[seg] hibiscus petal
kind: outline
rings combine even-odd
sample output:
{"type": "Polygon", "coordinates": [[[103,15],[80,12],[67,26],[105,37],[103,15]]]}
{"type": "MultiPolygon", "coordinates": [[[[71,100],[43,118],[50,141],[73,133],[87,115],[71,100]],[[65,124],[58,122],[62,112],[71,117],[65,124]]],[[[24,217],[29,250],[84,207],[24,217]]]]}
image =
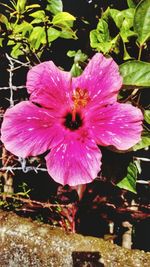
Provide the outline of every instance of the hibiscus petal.
{"type": "Polygon", "coordinates": [[[81,184],[85,184],[91,182],[97,175],[100,170],[101,162],[100,163],[101,157],[101,153],[94,141],[88,140],[80,140],[70,139],[68,140],[64,140],[64,142],[51,150],[50,152],[46,157],[48,171],[51,177],[57,182],[64,185],[67,184],[73,186],[81,184]]]}
{"type": "Polygon", "coordinates": [[[124,104],[116,103],[116,104],[101,108],[100,110],[97,109],[91,113],[87,119],[89,122],[89,126],[93,133],[95,140],[98,144],[106,146],[111,145],[115,146],[117,149],[124,150],[128,149],[140,141],[141,137],[142,125],[143,116],[141,110],[129,104],[124,104]]]}
{"type": "Polygon", "coordinates": [[[63,128],[59,122],[57,122],[56,118],[47,110],[43,108],[40,108],[28,101],[23,101],[12,108],[8,109],[4,115],[4,119],[2,124],[1,133],[1,139],[5,146],[7,150],[18,156],[24,157],[31,156],[35,156],[44,152],[49,149],[53,146],[57,145],[64,139],[63,132],[63,128]]]}
{"type": "Polygon", "coordinates": [[[48,61],[50,62],[44,62],[35,66],[28,72],[27,77],[27,81],[26,86],[28,91],[31,96],[30,95],[30,100],[41,105],[41,106],[56,110],[58,112],[62,106],[62,108],[63,108],[67,106],[69,104],[70,100],[70,92],[71,86],[70,88],[71,80],[71,74],[68,72],[62,71],[58,68],[55,65],[52,61],[48,61]]]}
{"type": "Polygon", "coordinates": [[[120,76],[118,66],[112,58],[108,58],[104,57],[101,53],[97,53],[92,58],[83,72],[79,77],[73,78],[72,82],[73,90],[77,88],[83,89],[87,89],[89,93],[89,96],[91,100],[89,104],[91,103],[91,107],[96,104],[100,106],[113,103],[117,100],[117,96],[118,92],[122,85],[122,77],[120,76]]]}

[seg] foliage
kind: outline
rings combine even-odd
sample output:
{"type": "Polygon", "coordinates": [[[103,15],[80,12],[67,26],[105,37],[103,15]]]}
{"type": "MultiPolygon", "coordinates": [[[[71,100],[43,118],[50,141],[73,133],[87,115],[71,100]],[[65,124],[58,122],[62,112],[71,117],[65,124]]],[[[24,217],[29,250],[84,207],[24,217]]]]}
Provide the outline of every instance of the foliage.
{"type": "Polygon", "coordinates": [[[109,54],[113,52],[117,54],[121,52],[119,48],[119,44],[123,42],[123,59],[126,60],[130,59],[134,56],[129,55],[127,50],[127,46],[129,46],[131,39],[136,38],[136,44],[140,47],[139,54],[139,58],[140,60],[141,49],[146,45],[145,41],[146,42],[150,36],[150,32],[149,28],[150,22],[150,4],[149,0],[142,0],[136,7],[134,1],[128,1],[129,8],[122,11],[108,7],[106,11],[102,15],[97,25],[97,28],[90,32],[90,39],[91,47],[98,51],[102,52],[105,54],[109,54]],[[117,28],[117,32],[115,36],[113,36],[113,30],[117,28]],[[111,24],[114,24],[114,27],[111,28],[111,24]]]}
{"type": "Polygon", "coordinates": [[[39,4],[32,4],[28,5],[28,0],[12,0],[8,5],[3,2],[2,1],[1,6],[6,8],[6,14],[0,14],[1,31],[0,38],[0,45],[10,46],[11,56],[17,58],[21,55],[25,55],[27,60],[33,60],[34,56],[40,58],[42,54],[45,50],[49,50],[52,43],[58,38],[75,39],[77,38],[75,31],[72,29],[73,23],[76,19],[74,16],[67,12],[63,12],[63,5],[61,0],[46,0],[46,7],[44,10],[39,2],[39,4]]]}
{"type": "Polygon", "coordinates": [[[120,72],[123,77],[123,81],[124,85],[140,87],[150,87],[150,63],[136,60],[132,60],[134,61],[128,61],[120,65],[120,72]]]}
{"type": "MultiPolygon", "coordinates": [[[[135,1],[131,0],[127,1],[129,8],[122,11],[108,7],[105,12],[103,12],[101,17],[98,22],[97,27],[90,32],[90,43],[92,48],[97,51],[109,55],[116,54],[122,57],[123,64],[120,65],[120,72],[123,78],[123,88],[122,93],[126,89],[130,89],[134,90],[130,94],[125,101],[132,101],[132,95],[135,97],[139,96],[139,89],[150,88],[150,63],[141,61],[142,50],[147,48],[147,43],[150,36],[150,31],[149,27],[150,23],[150,0],[142,0],[136,5],[135,1]],[[133,55],[129,53],[131,44],[133,45],[134,40],[134,45],[138,47],[139,52],[136,59],[135,54],[133,55]],[[115,37],[113,30],[117,29],[115,37]],[[123,50],[121,50],[121,43],[123,47],[123,50]],[[110,26],[114,23],[114,27],[110,26]]],[[[135,193],[136,192],[136,188],[137,170],[135,164],[131,162],[128,167],[127,174],[117,185],[119,187],[125,189],[135,193]]],[[[150,131],[148,127],[144,127],[141,140],[139,143],[134,146],[131,150],[136,151],[141,149],[146,148],[150,145],[150,131]]],[[[149,110],[144,110],[144,118],[146,123],[150,125],[149,110]]],[[[136,105],[140,105],[137,102],[136,105]]]]}
{"type": "Polygon", "coordinates": [[[136,186],[137,172],[137,168],[135,164],[131,162],[128,167],[127,170],[127,175],[116,185],[119,187],[123,189],[129,190],[130,191],[134,193],[136,193],[136,186]]]}
{"type": "Polygon", "coordinates": [[[68,51],[67,56],[68,54],[68,57],[72,58],[73,56],[74,60],[74,64],[73,64],[71,69],[70,71],[72,75],[73,76],[75,77],[80,75],[82,73],[82,69],[81,65],[84,64],[84,63],[87,59],[87,55],[81,52],[83,51],[79,50],[77,52],[72,50],[73,51],[69,50],[71,51],[68,51]]]}

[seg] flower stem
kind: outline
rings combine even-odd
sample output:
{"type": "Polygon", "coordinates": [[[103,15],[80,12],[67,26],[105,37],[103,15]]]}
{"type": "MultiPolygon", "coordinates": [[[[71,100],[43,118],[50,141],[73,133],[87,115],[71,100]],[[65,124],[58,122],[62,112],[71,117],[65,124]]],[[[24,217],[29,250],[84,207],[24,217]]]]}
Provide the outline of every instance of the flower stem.
{"type": "Polygon", "coordinates": [[[139,47],[139,51],[138,60],[142,59],[141,58],[142,50],[143,46],[142,45],[139,47]]]}

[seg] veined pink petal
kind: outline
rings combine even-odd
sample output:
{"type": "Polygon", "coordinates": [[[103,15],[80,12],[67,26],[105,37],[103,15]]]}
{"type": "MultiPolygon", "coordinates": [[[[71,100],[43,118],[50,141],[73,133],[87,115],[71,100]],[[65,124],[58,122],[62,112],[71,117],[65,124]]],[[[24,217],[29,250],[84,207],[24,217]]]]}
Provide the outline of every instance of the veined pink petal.
{"type": "Polygon", "coordinates": [[[116,103],[116,104],[101,108],[100,110],[97,109],[91,113],[87,119],[89,126],[93,133],[96,143],[97,143],[103,146],[107,146],[112,145],[121,150],[126,150],[128,149],[140,141],[141,137],[142,125],[143,116],[141,110],[129,104],[124,104],[116,103]]]}
{"type": "Polygon", "coordinates": [[[72,83],[73,91],[77,88],[83,89],[87,89],[89,93],[89,96],[91,100],[89,104],[92,108],[93,105],[98,105],[99,107],[107,104],[111,104],[115,102],[117,100],[117,96],[118,92],[122,85],[122,78],[119,73],[118,66],[112,58],[108,58],[104,57],[101,53],[96,53],[93,57],[89,62],[87,66],[83,72],[80,77],[73,78],[72,83]]]}
{"type": "Polygon", "coordinates": [[[42,106],[47,108],[56,110],[57,112],[62,108],[66,107],[70,102],[71,78],[71,74],[68,72],[62,71],[58,68],[55,65],[52,61],[47,61],[49,62],[44,62],[35,66],[28,72],[27,77],[27,81],[26,86],[28,90],[28,91],[30,95],[31,93],[30,100],[41,105],[42,106]]]}
{"type": "Polygon", "coordinates": [[[70,138],[63,141],[63,143],[52,149],[46,157],[47,167],[49,173],[54,180],[59,183],[64,185],[67,184],[73,186],[81,184],[85,184],[91,182],[97,175],[100,170],[101,162],[101,153],[95,143],[91,140],[78,140],[73,138],[71,141],[71,135],[70,138]]]}
{"type": "Polygon", "coordinates": [[[4,115],[4,119],[2,124],[1,133],[1,139],[5,146],[7,150],[18,156],[24,157],[31,156],[35,156],[44,152],[52,147],[57,145],[62,142],[64,137],[63,132],[63,128],[59,122],[49,111],[43,108],[40,108],[28,101],[23,101],[12,108],[8,109],[4,115]]]}

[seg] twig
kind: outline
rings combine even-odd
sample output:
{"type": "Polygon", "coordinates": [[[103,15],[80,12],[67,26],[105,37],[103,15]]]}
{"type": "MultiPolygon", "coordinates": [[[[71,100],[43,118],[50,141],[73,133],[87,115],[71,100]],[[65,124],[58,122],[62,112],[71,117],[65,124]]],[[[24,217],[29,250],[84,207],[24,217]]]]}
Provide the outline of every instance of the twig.
{"type": "MultiPolygon", "coordinates": [[[[65,207],[70,208],[74,205],[70,203],[68,204],[58,204],[60,203],[55,204],[47,202],[42,202],[34,200],[29,199],[31,198],[27,199],[29,198],[24,198],[19,196],[19,192],[18,195],[18,196],[11,194],[5,194],[5,199],[9,198],[10,199],[17,200],[30,205],[30,206],[39,205],[39,206],[44,208],[59,207],[65,207]]],[[[1,195],[0,193],[0,198],[3,198],[4,193],[2,193],[1,195]]]]}

